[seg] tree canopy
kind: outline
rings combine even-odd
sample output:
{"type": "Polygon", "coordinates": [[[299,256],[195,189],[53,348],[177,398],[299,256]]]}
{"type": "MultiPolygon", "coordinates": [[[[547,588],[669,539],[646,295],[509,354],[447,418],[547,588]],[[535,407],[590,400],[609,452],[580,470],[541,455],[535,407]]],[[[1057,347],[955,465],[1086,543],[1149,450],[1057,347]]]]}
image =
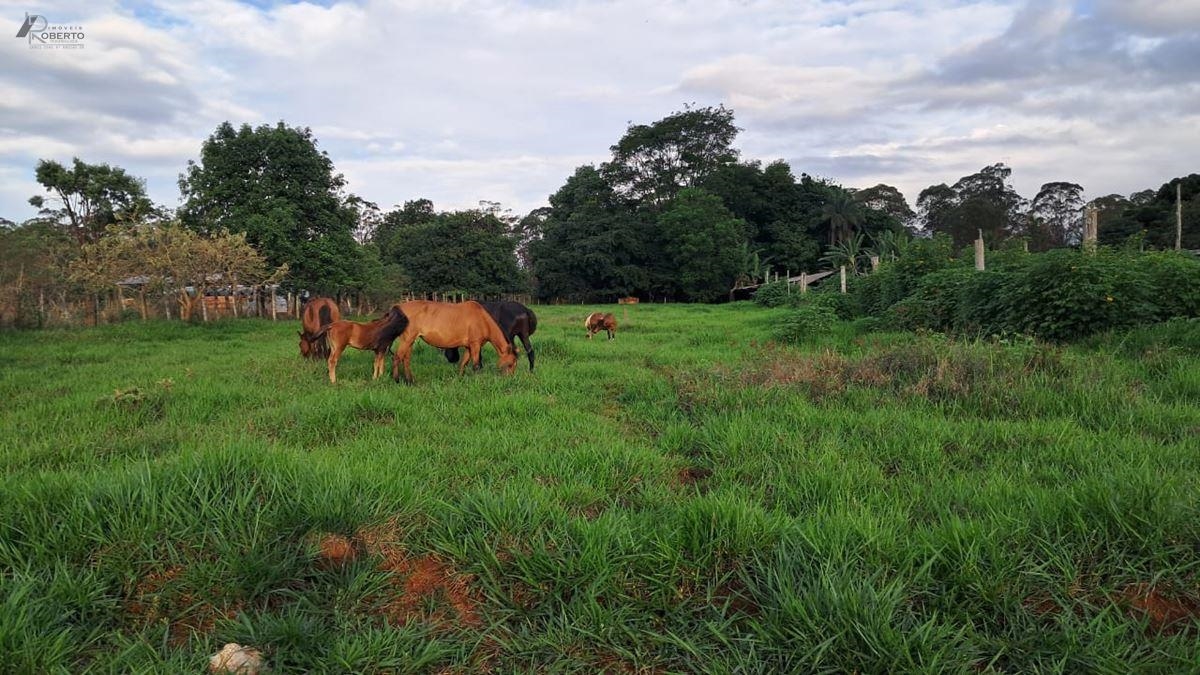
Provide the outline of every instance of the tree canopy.
{"type": "Polygon", "coordinates": [[[525,288],[526,281],[517,264],[515,253],[516,239],[511,232],[511,226],[494,211],[471,210],[436,213],[430,200],[422,199],[408,202],[402,207],[383,216],[375,241],[383,264],[406,278],[409,289],[421,293],[458,291],[487,296],[518,292],[525,288]]]}
{"type": "Polygon", "coordinates": [[[90,164],[74,157],[70,169],[53,160],[39,160],[35,170],[36,180],[51,194],[49,198],[39,195],[30,198],[28,203],[40,209],[41,218],[55,221],[81,244],[97,241],[104,233],[106,228],[120,219],[138,219],[158,214],[146,194],[144,180],[128,174],[124,169],[104,163],[90,164]]]}
{"type": "Polygon", "coordinates": [[[291,271],[287,281],[289,286],[329,293],[360,286],[363,269],[354,236],[361,215],[354,199],[344,194],[345,179],[335,172],[329,155],[319,150],[310,129],[279,124],[254,128],[247,124],[237,128],[225,121],[202,145],[199,162],[191,160],[178,182],[184,202],[179,214],[184,225],[203,234],[226,230],[246,233],[248,241],[260,251],[272,266],[287,265],[291,271]]]}

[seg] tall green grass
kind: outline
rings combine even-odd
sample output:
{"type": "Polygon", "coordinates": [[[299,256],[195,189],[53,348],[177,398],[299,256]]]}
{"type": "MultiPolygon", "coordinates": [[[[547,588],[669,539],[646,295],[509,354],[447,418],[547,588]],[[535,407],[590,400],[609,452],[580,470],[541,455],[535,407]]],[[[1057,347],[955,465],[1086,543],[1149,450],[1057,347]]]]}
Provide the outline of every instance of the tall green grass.
{"type": "Polygon", "coordinates": [[[0,335],[0,672],[199,672],[225,641],[254,645],[279,672],[596,671],[803,672],[1184,672],[1199,663],[1200,358],[1193,326],[1178,324],[1106,336],[1069,349],[1028,342],[968,342],[908,334],[860,334],[846,322],[796,349],[771,343],[772,329],[786,312],[741,303],[725,306],[635,306],[618,312],[618,338],[585,340],[582,319],[598,307],[539,307],[538,370],[501,378],[489,349],[485,370],[460,378],[438,351],[422,346],[414,354],[415,387],[370,380],[371,354],[348,352],[331,387],[322,364],[298,359],[294,323],[247,320],[200,325],[157,323],[0,335]],[[322,543],[334,534],[351,544],[356,555],[330,561],[322,543]]]}

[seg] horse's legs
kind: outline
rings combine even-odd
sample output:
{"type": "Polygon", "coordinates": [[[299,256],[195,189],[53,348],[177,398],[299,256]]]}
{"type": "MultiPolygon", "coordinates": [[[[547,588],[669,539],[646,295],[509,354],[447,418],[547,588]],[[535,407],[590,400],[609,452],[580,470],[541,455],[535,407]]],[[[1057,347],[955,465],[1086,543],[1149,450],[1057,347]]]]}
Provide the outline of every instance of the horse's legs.
{"type": "Polygon", "coordinates": [[[527,355],[531,373],[534,369],[534,363],[535,359],[534,350],[531,344],[527,333],[520,333],[519,336],[527,355]]]}
{"type": "Polygon", "coordinates": [[[475,355],[473,359],[473,370],[477,372],[481,370],[483,366],[483,361],[482,357],[483,351],[482,345],[485,343],[481,341],[475,349],[475,355]]]}
{"type": "Polygon", "coordinates": [[[331,384],[336,384],[336,369],[339,358],[346,345],[344,344],[337,344],[336,341],[331,351],[327,361],[328,367],[328,373],[331,384]]]}
{"type": "Polygon", "coordinates": [[[401,335],[400,346],[396,349],[393,361],[392,376],[394,381],[399,382],[400,367],[403,363],[404,375],[407,384],[413,384],[413,377],[410,364],[411,354],[417,336],[415,332],[413,335],[407,338],[401,335]]]}
{"type": "Polygon", "coordinates": [[[484,342],[481,341],[472,346],[474,354],[473,361],[473,367],[475,371],[480,371],[482,368],[482,360],[483,346],[484,342]]]}
{"type": "Polygon", "coordinates": [[[464,375],[466,366],[468,362],[473,362],[474,358],[469,346],[467,348],[467,353],[464,359],[460,362],[459,366],[459,373],[460,377],[464,375]]]}
{"type": "Polygon", "coordinates": [[[372,379],[375,380],[381,375],[384,369],[385,352],[377,351],[375,353],[372,379]]]}

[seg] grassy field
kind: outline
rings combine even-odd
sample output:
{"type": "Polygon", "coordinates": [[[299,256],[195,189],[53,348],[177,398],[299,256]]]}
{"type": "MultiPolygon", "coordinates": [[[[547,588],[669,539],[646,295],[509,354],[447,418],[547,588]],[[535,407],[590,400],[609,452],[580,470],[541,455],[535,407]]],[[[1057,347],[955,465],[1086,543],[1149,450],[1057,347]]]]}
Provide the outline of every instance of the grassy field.
{"type": "Polygon", "coordinates": [[[328,385],[323,364],[298,359],[295,322],[131,323],[84,330],[1,334],[0,343],[0,672],[199,672],[226,641],[257,646],[277,672],[1175,672],[1200,670],[1200,359],[1194,322],[1063,348],[1027,343],[963,343],[936,336],[858,334],[851,323],[805,348],[783,348],[768,342],[782,311],[741,305],[631,307],[616,340],[584,339],[582,319],[597,307],[539,307],[538,371],[501,378],[489,349],[486,370],[463,377],[427,345],[414,353],[415,387],[370,380],[371,354],[351,351],[340,361],[338,386],[328,385]]]}

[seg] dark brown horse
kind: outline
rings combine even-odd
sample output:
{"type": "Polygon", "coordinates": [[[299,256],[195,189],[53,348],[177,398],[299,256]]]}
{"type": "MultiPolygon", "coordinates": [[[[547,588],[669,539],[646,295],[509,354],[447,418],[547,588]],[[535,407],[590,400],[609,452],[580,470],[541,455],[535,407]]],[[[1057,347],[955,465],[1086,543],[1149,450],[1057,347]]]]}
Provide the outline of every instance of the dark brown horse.
{"type": "Polygon", "coordinates": [[[604,313],[596,312],[591,314],[586,318],[584,323],[588,339],[590,339],[596,333],[602,330],[606,331],[610,340],[614,338],[617,328],[617,323],[615,317],[612,313],[604,313]]]}
{"type": "Polygon", "coordinates": [[[419,337],[435,348],[444,349],[465,347],[468,351],[467,358],[460,363],[460,376],[464,371],[468,360],[478,367],[480,351],[484,342],[490,342],[499,355],[499,366],[502,373],[511,374],[515,368],[516,358],[511,345],[489,313],[478,302],[446,303],[423,301],[409,301],[393,307],[401,310],[408,320],[407,328],[400,335],[393,362],[392,375],[394,380],[399,381],[401,364],[403,364],[405,381],[412,385],[413,377],[410,364],[413,345],[419,337]]]}
{"type": "MultiPolygon", "coordinates": [[[[528,337],[536,331],[537,325],[537,318],[534,312],[520,302],[504,300],[505,301],[486,301],[480,303],[496,322],[515,351],[516,339],[520,338],[528,358],[530,370],[534,371],[535,353],[528,337]]],[[[459,353],[458,348],[444,350],[447,360],[451,363],[459,363],[459,353]]]]}
{"type": "Polygon", "coordinates": [[[341,319],[340,313],[337,303],[329,298],[318,297],[311,300],[305,305],[302,317],[302,330],[299,334],[300,340],[299,345],[301,356],[308,358],[326,358],[329,354],[328,344],[325,340],[315,341],[314,336],[324,327],[341,319]]]}
{"type": "Polygon", "coordinates": [[[385,357],[393,342],[409,326],[409,321],[399,306],[394,306],[383,316],[368,323],[362,323],[345,320],[334,322],[319,330],[314,339],[326,340],[330,347],[330,351],[327,362],[330,383],[336,383],[336,366],[341,354],[347,346],[362,350],[369,350],[375,352],[374,367],[372,379],[376,379],[383,373],[385,357]]]}

